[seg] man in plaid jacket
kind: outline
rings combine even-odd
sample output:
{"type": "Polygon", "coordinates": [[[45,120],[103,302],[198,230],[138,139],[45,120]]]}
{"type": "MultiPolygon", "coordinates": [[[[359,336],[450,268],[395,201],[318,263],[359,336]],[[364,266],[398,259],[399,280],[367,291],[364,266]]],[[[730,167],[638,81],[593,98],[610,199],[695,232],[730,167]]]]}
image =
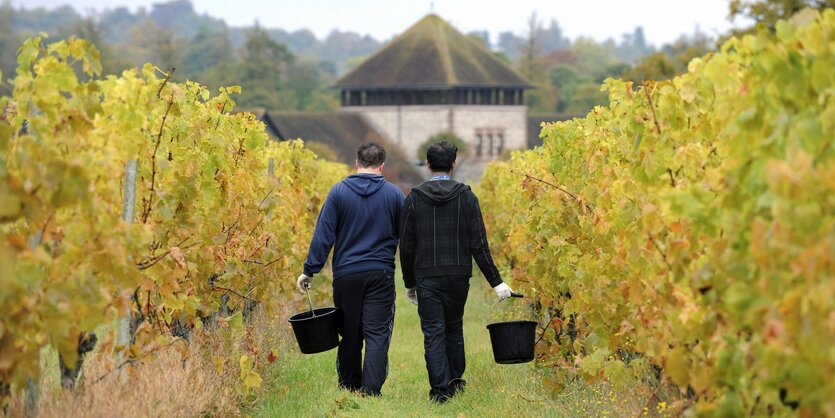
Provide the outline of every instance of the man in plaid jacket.
{"type": "Polygon", "coordinates": [[[426,365],[430,382],[430,400],[443,403],[462,390],[466,382],[461,378],[465,368],[465,358],[463,334],[463,314],[469,288],[473,258],[500,300],[510,297],[512,290],[503,281],[492,259],[478,200],[468,185],[452,180],[451,175],[456,163],[457,147],[445,141],[432,144],[427,151],[427,163],[433,175],[431,179],[414,188],[405,201],[400,246],[400,258],[408,299],[418,307],[424,339],[426,365]]]}

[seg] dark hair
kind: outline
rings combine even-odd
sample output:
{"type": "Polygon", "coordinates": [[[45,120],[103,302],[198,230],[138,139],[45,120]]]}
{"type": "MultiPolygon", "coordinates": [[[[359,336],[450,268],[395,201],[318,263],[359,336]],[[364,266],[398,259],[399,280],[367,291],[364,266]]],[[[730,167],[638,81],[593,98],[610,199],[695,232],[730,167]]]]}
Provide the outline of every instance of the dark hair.
{"type": "Polygon", "coordinates": [[[357,151],[357,161],[361,168],[378,167],[386,161],[386,152],[383,146],[375,142],[370,142],[361,145],[357,151]]]}
{"type": "Polygon", "coordinates": [[[452,163],[456,160],[458,148],[454,145],[446,141],[441,141],[432,144],[427,149],[426,154],[427,162],[431,171],[438,172],[449,172],[452,168],[452,163]]]}

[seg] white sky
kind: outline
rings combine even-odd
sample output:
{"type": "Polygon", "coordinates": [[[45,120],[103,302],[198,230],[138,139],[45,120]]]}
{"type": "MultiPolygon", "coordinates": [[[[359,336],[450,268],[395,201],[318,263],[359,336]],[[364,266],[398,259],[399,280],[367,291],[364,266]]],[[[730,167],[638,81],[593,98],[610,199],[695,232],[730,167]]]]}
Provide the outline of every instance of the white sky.
{"type": "MultiPolygon", "coordinates": [[[[234,26],[249,26],[257,19],[263,27],[291,30],[310,28],[320,39],[333,29],[348,30],[370,35],[380,40],[386,40],[399,33],[428,13],[433,4],[435,12],[462,31],[490,30],[492,42],[497,42],[497,33],[508,30],[521,35],[525,30],[527,19],[534,10],[547,27],[551,18],[555,18],[567,37],[589,36],[600,41],[610,37],[620,41],[621,34],[633,31],[637,25],[643,26],[647,42],[657,45],[673,41],[682,33],[692,33],[696,27],[713,36],[724,32],[733,25],[727,20],[728,0],[549,0],[406,0],[396,1],[374,0],[280,0],[266,1],[244,0],[192,0],[198,13],[206,13],[225,20],[227,24],[234,26]]],[[[143,5],[150,10],[150,4],[161,1],[135,0],[11,0],[12,5],[30,8],[41,6],[50,8],[70,4],[82,13],[91,10],[126,6],[133,10],[143,5]]]]}

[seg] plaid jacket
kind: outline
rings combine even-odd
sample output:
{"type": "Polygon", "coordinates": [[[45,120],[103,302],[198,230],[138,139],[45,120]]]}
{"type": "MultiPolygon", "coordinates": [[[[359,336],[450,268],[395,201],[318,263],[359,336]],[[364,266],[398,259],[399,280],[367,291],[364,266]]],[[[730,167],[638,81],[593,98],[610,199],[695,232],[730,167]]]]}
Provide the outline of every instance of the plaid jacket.
{"type": "Polygon", "coordinates": [[[492,287],[499,286],[503,281],[493,261],[490,251],[478,199],[467,185],[451,180],[426,181],[414,188],[404,202],[404,212],[401,216],[401,231],[400,252],[401,266],[406,287],[414,287],[417,279],[432,277],[457,276],[472,277],[472,259],[474,258],[485,277],[492,287]]]}

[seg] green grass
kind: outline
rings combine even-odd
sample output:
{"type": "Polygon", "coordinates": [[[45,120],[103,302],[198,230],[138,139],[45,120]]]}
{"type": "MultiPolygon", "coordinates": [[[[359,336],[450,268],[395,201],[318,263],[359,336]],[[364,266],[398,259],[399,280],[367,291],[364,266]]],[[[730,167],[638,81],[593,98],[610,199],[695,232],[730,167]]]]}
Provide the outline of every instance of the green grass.
{"type": "Polygon", "coordinates": [[[252,412],[254,416],[272,417],[277,416],[456,416],[560,416],[557,405],[544,391],[533,364],[501,365],[494,363],[488,332],[485,327],[491,320],[491,304],[495,301],[486,283],[482,278],[471,278],[471,289],[466,308],[464,329],[467,368],[463,377],[468,383],[466,391],[443,406],[429,402],[429,383],[424,361],[423,340],[416,308],[406,300],[400,277],[396,279],[398,287],[394,332],[389,357],[389,376],[383,388],[381,398],[366,398],[338,389],[335,367],[336,350],[313,355],[300,355],[297,348],[288,347],[292,352],[283,356],[265,377],[263,399],[252,412]]]}

